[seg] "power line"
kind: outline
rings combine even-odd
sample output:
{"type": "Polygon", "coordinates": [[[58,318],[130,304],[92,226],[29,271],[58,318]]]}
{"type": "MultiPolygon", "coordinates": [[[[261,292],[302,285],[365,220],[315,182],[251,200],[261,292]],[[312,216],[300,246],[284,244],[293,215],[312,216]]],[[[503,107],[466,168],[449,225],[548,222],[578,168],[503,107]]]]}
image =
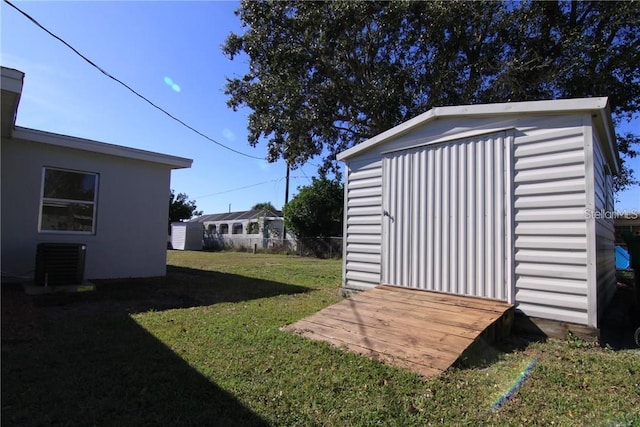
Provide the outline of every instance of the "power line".
{"type": "Polygon", "coordinates": [[[308,181],[311,182],[312,182],[312,179],[307,176],[307,175],[301,167],[300,170],[308,181]]]}
{"type": "MultiPolygon", "coordinates": [[[[281,177],[279,178],[261,182],[240,187],[209,194],[193,197],[195,200],[213,196],[218,195],[229,193],[246,189],[266,184],[271,183],[278,183],[285,179],[285,177],[281,177]]],[[[295,177],[290,177],[290,179],[302,179],[302,176],[293,176],[295,177]]]]}
{"type": "Polygon", "coordinates": [[[235,153],[253,159],[266,160],[263,158],[251,155],[237,150],[221,143],[203,133],[176,117],[141,94],[128,85],[105,70],[96,64],[91,60],[85,56],[63,39],[52,32],[39,23],[39,22],[13,4],[8,0],[3,1],[16,10],[41,29],[62,43],[84,60],[103,74],[118,83],[143,100],[175,121],[204,138],[219,146],[235,153]]]}
{"type": "Polygon", "coordinates": [[[232,189],[204,195],[200,196],[194,197],[194,199],[201,199],[207,197],[224,194],[237,191],[254,187],[261,185],[267,184],[271,182],[276,182],[279,180],[271,180],[245,186],[232,189]]]}

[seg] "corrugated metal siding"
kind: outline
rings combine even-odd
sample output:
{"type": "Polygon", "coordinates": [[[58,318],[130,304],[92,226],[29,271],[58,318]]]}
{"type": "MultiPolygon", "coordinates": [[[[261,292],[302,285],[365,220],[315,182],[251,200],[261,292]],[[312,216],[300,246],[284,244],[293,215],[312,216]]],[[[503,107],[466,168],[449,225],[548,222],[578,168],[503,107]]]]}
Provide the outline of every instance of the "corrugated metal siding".
{"type": "Polygon", "coordinates": [[[177,225],[171,224],[171,244],[173,249],[178,250],[185,250],[186,235],[187,231],[186,225],[177,225]]]}
{"type": "Polygon", "coordinates": [[[383,195],[383,208],[385,212],[383,223],[382,283],[459,294],[506,300],[511,300],[509,262],[510,239],[504,237],[509,234],[510,212],[509,181],[510,147],[503,131],[497,134],[485,135],[388,154],[383,157],[384,190],[383,195]]]}
{"type": "Polygon", "coordinates": [[[547,133],[516,138],[514,142],[515,245],[516,301],[518,308],[528,315],[582,324],[587,324],[588,318],[588,254],[587,227],[585,222],[586,192],[584,127],[580,126],[547,133]]]}
{"type": "Polygon", "coordinates": [[[382,152],[389,152],[421,147],[430,144],[447,142],[456,139],[463,139],[472,138],[477,135],[485,135],[511,129],[517,128],[519,133],[530,135],[547,133],[549,129],[559,129],[583,125],[583,114],[560,115],[556,116],[520,115],[516,116],[507,114],[506,116],[442,118],[432,121],[427,125],[416,129],[387,142],[376,149],[382,152]]]}
{"type": "MultiPolygon", "coordinates": [[[[615,272],[615,231],[613,213],[613,179],[608,170],[607,164],[600,144],[594,134],[593,139],[594,191],[594,206],[596,212],[602,213],[599,218],[594,215],[595,227],[595,246],[597,294],[597,315],[599,319],[614,293],[616,281],[615,272]]],[[[592,319],[596,324],[598,319],[592,319]]]]}
{"type": "Polygon", "coordinates": [[[360,289],[369,288],[380,284],[381,223],[382,185],[381,159],[373,161],[364,160],[348,164],[347,172],[347,180],[345,209],[346,213],[344,261],[344,286],[353,289],[360,289]]]}

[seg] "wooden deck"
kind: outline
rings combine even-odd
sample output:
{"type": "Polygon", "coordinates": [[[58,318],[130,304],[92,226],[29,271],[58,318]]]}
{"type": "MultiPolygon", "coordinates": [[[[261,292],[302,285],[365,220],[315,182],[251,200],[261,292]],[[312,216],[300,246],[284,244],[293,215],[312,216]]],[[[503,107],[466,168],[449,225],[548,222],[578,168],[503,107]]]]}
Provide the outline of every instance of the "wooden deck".
{"type": "Polygon", "coordinates": [[[513,315],[512,306],[504,302],[389,286],[379,286],[373,289],[362,292],[299,321],[283,328],[314,340],[324,341],[329,343],[389,364],[405,368],[427,377],[437,376],[453,364],[458,358],[483,332],[490,337],[496,336],[495,328],[500,325],[505,314],[513,315]]]}

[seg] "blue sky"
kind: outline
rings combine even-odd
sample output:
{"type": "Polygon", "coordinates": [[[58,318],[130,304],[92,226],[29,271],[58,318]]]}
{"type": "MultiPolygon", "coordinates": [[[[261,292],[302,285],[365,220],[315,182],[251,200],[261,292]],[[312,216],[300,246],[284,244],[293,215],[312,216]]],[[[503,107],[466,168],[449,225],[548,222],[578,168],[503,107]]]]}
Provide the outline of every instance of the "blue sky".
{"type": "MultiPolygon", "coordinates": [[[[1,3],[2,66],[19,69],[25,73],[24,87],[17,118],[17,125],[195,159],[192,168],[173,171],[171,187],[196,199],[198,208],[208,213],[243,210],[250,209],[254,203],[269,201],[280,209],[284,202],[286,168],[283,162],[271,164],[232,153],[201,137],[172,120],[96,70],[61,43],[43,31],[6,4],[1,3]]],[[[208,136],[239,151],[262,158],[266,155],[265,143],[255,148],[248,145],[246,127],[248,110],[235,112],[226,106],[224,91],[225,77],[242,76],[249,65],[247,59],[240,57],[231,62],[222,54],[221,47],[230,32],[241,32],[240,20],[232,13],[239,5],[235,2],[15,2],[17,6],[104,69],[158,105],[208,136]]],[[[309,184],[317,168],[309,165],[291,172],[290,194],[294,194],[297,186],[309,184]]]]}
{"type": "MultiPolygon", "coordinates": [[[[254,203],[270,201],[279,209],[284,204],[286,166],[281,162],[271,164],[232,153],[201,137],[172,120],[93,68],[64,45],[47,34],[3,2],[1,6],[1,65],[25,71],[25,81],[17,119],[17,125],[195,159],[192,168],[173,171],[171,187],[177,191],[187,193],[205,213],[211,213],[249,209],[254,203]]],[[[265,157],[266,144],[253,148],[248,145],[246,127],[248,110],[235,112],[226,106],[224,91],[225,77],[242,76],[248,67],[247,57],[239,57],[230,62],[222,53],[221,47],[230,32],[243,32],[240,22],[233,12],[238,6],[237,2],[207,1],[152,1],[16,2],[19,7],[104,69],[161,107],[217,141],[253,156],[265,157]]],[[[636,188],[618,195],[617,210],[640,210],[640,188],[636,188]]],[[[308,165],[291,172],[291,196],[299,185],[308,185],[317,167],[308,165]]],[[[632,167],[640,177],[640,158],[632,161],[632,167]]],[[[637,130],[640,126],[637,120],[629,126],[637,130]]]]}

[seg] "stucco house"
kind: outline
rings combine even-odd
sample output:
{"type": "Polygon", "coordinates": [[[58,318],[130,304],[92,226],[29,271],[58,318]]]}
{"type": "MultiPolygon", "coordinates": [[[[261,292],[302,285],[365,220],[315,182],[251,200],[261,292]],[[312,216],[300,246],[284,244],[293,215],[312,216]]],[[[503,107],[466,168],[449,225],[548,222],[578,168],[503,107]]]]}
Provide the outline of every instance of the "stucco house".
{"type": "Polygon", "coordinates": [[[36,272],[36,255],[40,244],[75,244],[83,246],[84,279],[94,279],[161,276],[166,274],[166,232],[169,202],[171,170],[190,167],[193,160],[168,155],[16,126],[15,121],[23,84],[24,72],[1,67],[1,97],[2,101],[1,130],[1,257],[3,281],[33,279],[36,272]]]}

